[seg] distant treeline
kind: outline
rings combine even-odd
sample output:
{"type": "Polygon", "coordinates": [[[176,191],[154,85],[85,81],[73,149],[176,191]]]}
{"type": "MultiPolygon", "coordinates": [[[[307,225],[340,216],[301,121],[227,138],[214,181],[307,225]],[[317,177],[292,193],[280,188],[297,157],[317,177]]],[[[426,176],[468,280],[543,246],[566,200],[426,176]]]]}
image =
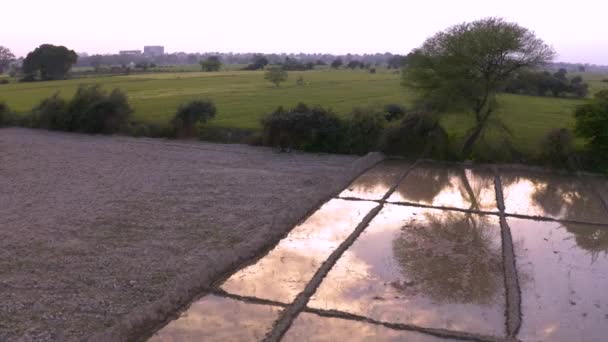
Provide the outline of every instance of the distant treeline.
{"type": "Polygon", "coordinates": [[[284,53],[280,54],[244,53],[229,53],[209,52],[207,53],[179,53],[165,54],[160,56],[128,55],[113,54],[107,55],[92,55],[80,54],[78,61],[75,66],[84,67],[93,67],[119,65],[139,64],[144,63],[160,65],[185,65],[198,64],[201,60],[205,60],[213,56],[217,56],[223,64],[238,64],[249,65],[253,61],[262,57],[268,61],[268,64],[283,64],[286,60],[296,61],[303,65],[322,64],[329,65],[336,60],[341,60],[345,66],[352,61],[360,62],[366,65],[386,65],[390,67],[400,67],[402,55],[389,53],[363,54],[347,54],[343,55],[323,54],[318,53],[312,54],[299,53],[297,54],[288,54],[284,53]]]}
{"type": "Polygon", "coordinates": [[[567,69],[561,69],[554,73],[546,71],[530,71],[526,70],[518,73],[506,84],[505,92],[509,93],[538,96],[569,97],[583,98],[587,96],[589,91],[589,85],[583,82],[582,76],[567,77],[567,69]]]}
{"type": "Polygon", "coordinates": [[[549,63],[546,67],[547,70],[555,72],[561,70],[559,69],[564,69],[569,72],[586,72],[595,73],[608,74],[608,65],[583,64],[570,63],[558,62],[553,63],[549,63]]]}

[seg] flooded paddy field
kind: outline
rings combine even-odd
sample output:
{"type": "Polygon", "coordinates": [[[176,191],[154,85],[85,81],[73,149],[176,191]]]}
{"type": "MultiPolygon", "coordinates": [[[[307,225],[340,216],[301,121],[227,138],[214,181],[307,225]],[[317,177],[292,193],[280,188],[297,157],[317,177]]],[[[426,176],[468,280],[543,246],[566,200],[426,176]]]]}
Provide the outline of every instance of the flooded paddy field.
{"type": "Polygon", "coordinates": [[[151,336],[150,341],[340,341],[443,341],[458,340],[481,341],[605,341],[608,323],[608,182],[605,178],[534,171],[525,168],[475,167],[421,161],[413,163],[396,160],[387,160],[366,172],[295,228],[268,253],[216,283],[212,290],[151,336]]]}
{"type": "MultiPolygon", "coordinates": [[[[0,130],[0,341],[79,341],[120,325],[125,317],[134,319],[127,324],[135,330],[186,304],[221,275],[276,243],[311,210],[342,189],[365,168],[357,157],[307,154],[280,154],[270,149],[247,146],[81,135],[11,128],[0,130]]],[[[335,244],[350,233],[350,225],[345,225],[342,232],[335,232],[335,244]]],[[[131,336],[105,338],[102,333],[101,341],[134,340],[131,336]]],[[[268,310],[267,319],[271,324],[278,310],[268,310]]],[[[354,203],[365,211],[370,205],[354,203]]],[[[263,319],[258,313],[252,320],[263,319]]],[[[232,310],[247,312],[235,306],[232,310]]],[[[315,260],[322,262],[325,254],[315,260]]]]}

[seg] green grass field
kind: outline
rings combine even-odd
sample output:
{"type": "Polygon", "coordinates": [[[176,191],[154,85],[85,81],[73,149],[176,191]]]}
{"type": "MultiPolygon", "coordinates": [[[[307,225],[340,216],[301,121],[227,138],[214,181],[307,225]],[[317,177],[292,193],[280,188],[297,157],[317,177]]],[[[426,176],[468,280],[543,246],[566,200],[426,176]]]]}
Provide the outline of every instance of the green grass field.
{"type": "MultiPolygon", "coordinates": [[[[317,70],[304,72],[290,72],[288,81],[277,88],[264,80],[262,71],[226,71],[215,73],[194,72],[145,74],[68,80],[64,81],[25,83],[13,83],[0,86],[0,100],[5,102],[18,113],[26,113],[42,99],[58,92],[65,97],[71,97],[78,85],[99,83],[106,89],[119,88],[127,92],[135,111],[135,119],[146,122],[165,123],[170,119],[179,105],[193,99],[208,98],[214,101],[218,108],[218,114],[211,124],[215,126],[254,129],[259,128],[260,118],[280,105],[291,106],[301,102],[312,105],[316,104],[329,107],[341,115],[346,115],[354,106],[383,105],[390,103],[410,104],[414,95],[400,85],[400,75],[384,69],[373,75],[365,71],[340,71],[317,70]],[[298,87],[295,81],[301,74],[307,84],[298,87]]],[[[513,132],[515,145],[522,150],[534,150],[539,139],[548,131],[554,128],[569,127],[573,124],[572,111],[575,106],[584,102],[583,100],[547,98],[513,95],[500,95],[499,102],[501,107],[498,115],[513,132]]],[[[462,136],[471,125],[471,116],[466,113],[447,113],[442,118],[442,122],[451,136],[462,136]]],[[[608,83],[601,83],[602,76],[583,74],[591,86],[592,92],[608,87],[608,83]]]]}

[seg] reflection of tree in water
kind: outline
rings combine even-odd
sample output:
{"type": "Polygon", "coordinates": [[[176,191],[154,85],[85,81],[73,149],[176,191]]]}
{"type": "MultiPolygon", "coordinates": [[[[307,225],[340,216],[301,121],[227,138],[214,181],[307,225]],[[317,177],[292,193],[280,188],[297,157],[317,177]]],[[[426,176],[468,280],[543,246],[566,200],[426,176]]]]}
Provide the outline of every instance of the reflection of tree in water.
{"type": "Polygon", "coordinates": [[[391,188],[397,180],[397,176],[401,174],[406,166],[402,161],[397,161],[389,160],[387,161],[364,174],[356,180],[356,182],[349,187],[350,190],[357,189],[358,191],[371,193],[376,191],[379,189],[384,189],[391,188]]]}
{"type": "MultiPolygon", "coordinates": [[[[377,191],[377,189],[386,189],[391,187],[394,185],[390,177],[366,177],[357,179],[356,186],[350,186],[348,190],[355,190],[363,192],[371,193],[377,191]]],[[[384,196],[384,193],[380,194],[384,196]]]]}
{"type": "Polygon", "coordinates": [[[583,195],[579,190],[579,188],[570,182],[548,182],[535,185],[535,191],[532,197],[533,201],[541,207],[545,211],[551,215],[556,216],[560,214],[564,209],[566,212],[566,219],[574,213],[584,211],[590,207],[592,199],[588,196],[583,195]]]}
{"type": "Polygon", "coordinates": [[[493,177],[467,177],[466,170],[446,167],[438,167],[430,166],[417,169],[406,177],[408,186],[396,191],[403,191],[402,196],[417,202],[421,202],[432,203],[436,196],[446,188],[454,186],[463,198],[471,204],[470,209],[480,210],[479,198],[481,193],[489,187],[494,188],[493,177]]]}
{"type": "Polygon", "coordinates": [[[438,302],[490,304],[502,285],[502,258],[500,242],[497,229],[491,229],[487,218],[467,214],[453,213],[444,213],[440,215],[427,214],[425,222],[415,223],[403,228],[399,237],[393,241],[393,252],[407,280],[402,284],[393,284],[400,290],[406,292],[418,292],[438,302]]]}
{"type": "Polygon", "coordinates": [[[445,188],[450,185],[450,179],[448,171],[444,169],[422,167],[410,172],[406,178],[407,181],[410,186],[402,189],[398,188],[397,191],[403,190],[407,192],[401,195],[418,202],[432,202],[435,197],[445,188]]]}
{"type": "Polygon", "coordinates": [[[572,224],[564,224],[565,228],[574,235],[575,240],[578,246],[591,253],[593,263],[597,260],[601,253],[608,256],[608,228],[593,228],[589,226],[584,226],[572,224]]]}
{"type": "MultiPolygon", "coordinates": [[[[566,180],[555,177],[546,177],[542,181],[538,181],[528,178],[506,176],[501,178],[504,187],[524,179],[530,180],[534,182],[534,192],[532,196],[533,202],[549,214],[553,216],[557,216],[563,212],[565,220],[580,221],[580,219],[574,215],[584,213],[592,217],[601,217],[608,214],[603,209],[599,198],[595,196],[592,191],[581,191],[581,183],[566,180]]],[[[579,225],[570,223],[562,223],[566,230],[574,235],[574,239],[579,247],[591,253],[592,261],[596,260],[602,252],[608,256],[608,228],[579,225]]]]}
{"type": "MultiPolygon", "coordinates": [[[[471,207],[469,209],[481,210],[480,205],[481,205],[480,200],[481,193],[489,188],[490,189],[494,189],[494,181],[493,177],[471,177],[473,181],[470,181],[467,175],[465,170],[461,170],[459,175],[461,181],[459,185],[459,190],[463,197],[464,198],[471,203],[471,207]]],[[[473,171],[470,172],[473,174],[473,171]]]]}

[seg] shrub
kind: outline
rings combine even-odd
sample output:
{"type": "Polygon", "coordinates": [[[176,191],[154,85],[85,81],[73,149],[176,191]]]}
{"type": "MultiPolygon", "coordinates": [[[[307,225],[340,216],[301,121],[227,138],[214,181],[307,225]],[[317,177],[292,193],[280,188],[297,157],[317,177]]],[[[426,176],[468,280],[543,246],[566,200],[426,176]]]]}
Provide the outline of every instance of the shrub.
{"type": "Polygon", "coordinates": [[[384,107],[385,117],[387,121],[393,121],[402,119],[405,115],[406,114],[406,110],[403,106],[396,104],[389,104],[384,107]]]}
{"type": "Polygon", "coordinates": [[[373,150],[378,147],[379,139],[383,132],[386,121],[383,113],[373,109],[374,108],[354,108],[347,123],[346,135],[347,137],[347,148],[349,153],[363,154],[373,150]]]}
{"type": "Polygon", "coordinates": [[[10,82],[9,80],[5,79],[0,79],[0,85],[9,84],[10,82]]]}
{"type": "Polygon", "coordinates": [[[286,110],[281,106],[262,120],[263,129],[262,138],[263,144],[278,147],[282,150],[298,149],[307,151],[328,152],[338,152],[340,149],[340,140],[343,129],[343,125],[339,118],[331,111],[318,106],[312,108],[300,103],[296,107],[286,110]]]}
{"type": "Polygon", "coordinates": [[[446,158],[448,142],[446,131],[441,127],[437,118],[429,114],[423,113],[410,113],[406,115],[398,126],[392,126],[386,129],[381,140],[381,150],[387,154],[404,156],[412,158],[423,157],[446,158]]]}
{"type": "Polygon", "coordinates": [[[199,125],[206,123],[209,120],[215,117],[217,109],[212,101],[208,100],[194,100],[179,107],[171,123],[175,131],[175,133],[178,138],[183,137],[191,137],[199,135],[199,125]]]}
{"type": "Polygon", "coordinates": [[[59,93],[55,93],[54,95],[48,98],[41,100],[39,104],[32,110],[30,126],[54,130],[70,130],[71,120],[67,111],[67,102],[63,99],[59,97],[59,93]]]}
{"type": "Polygon", "coordinates": [[[374,74],[377,72],[376,68],[370,68],[369,71],[369,73],[374,74]]]}
{"type": "Polygon", "coordinates": [[[56,130],[81,132],[95,134],[108,134],[117,133],[125,128],[128,124],[128,120],[132,111],[126,96],[122,91],[115,89],[109,94],[101,89],[97,84],[90,86],[79,86],[73,98],[68,102],[59,97],[58,93],[48,98],[44,99],[32,110],[32,114],[26,117],[21,124],[28,127],[42,128],[56,130]]]}
{"type": "Polygon", "coordinates": [[[556,167],[569,167],[571,164],[571,160],[574,150],[574,141],[572,133],[568,129],[562,128],[560,129],[556,129],[551,131],[546,134],[541,143],[541,160],[546,163],[556,167]]]}
{"type": "Polygon", "coordinates": [[[94,85],[90,86],[79,86],[74,96],[68,104],[68,130],[97,134],[97,133],[110,134],[119,132],[123,127],[127,125],[129,117],[133,111],[128,102],[126,95],[118,89],[115,89],[109,94],[101,89],[99,85],[94,85]]]}
{"type": "Polygon", "coordinates": [[[579,136],[587,139],[587,147],[589,151],[598,155],[608,162],[608,90],[603,90],[597,94],[591,102],[583,105],[578,106],[575,110],[575,133],[579,136]]]}

